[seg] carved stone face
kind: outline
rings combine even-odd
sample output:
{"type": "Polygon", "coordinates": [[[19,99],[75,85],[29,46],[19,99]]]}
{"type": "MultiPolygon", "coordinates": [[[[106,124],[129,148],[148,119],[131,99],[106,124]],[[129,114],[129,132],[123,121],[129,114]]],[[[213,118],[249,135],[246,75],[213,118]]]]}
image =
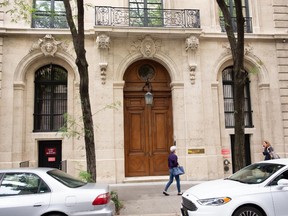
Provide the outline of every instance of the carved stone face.
{"type": "Polygon", "coordinates": [[[51,51],[52,53],[53,47],[54,47],[52,43],[48,42],[49,43],[46,43],[45,47],[46,51],[50,53],[51,51]]]}
{"type": "Polygon", "coordinates": [[[46,41],[42,44],[41,49],[44,54],[45,55],[49,55],[53,56],[56,53],[57,49],[57,45],[54,43],[50,41],[46,41]]]}

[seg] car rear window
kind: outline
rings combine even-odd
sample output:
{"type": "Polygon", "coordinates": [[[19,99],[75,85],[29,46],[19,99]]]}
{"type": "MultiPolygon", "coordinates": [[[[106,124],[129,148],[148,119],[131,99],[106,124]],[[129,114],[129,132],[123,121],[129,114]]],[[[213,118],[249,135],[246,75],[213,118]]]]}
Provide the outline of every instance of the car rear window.
{"type": "Polygon", "coordinates": [[[48,176],[49,175],[66,186],[71,188],[75,188],[80,187],[86,184],[87,183],[70,175],[62,171],[58,170],[52,170],[47,172],[48,176]]]}

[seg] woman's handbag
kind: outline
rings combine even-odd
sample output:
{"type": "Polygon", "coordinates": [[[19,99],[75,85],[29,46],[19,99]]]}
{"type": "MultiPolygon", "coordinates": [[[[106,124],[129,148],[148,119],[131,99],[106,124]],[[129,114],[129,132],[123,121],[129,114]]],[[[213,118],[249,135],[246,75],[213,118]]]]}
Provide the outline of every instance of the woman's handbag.
{"type": "Polygon", "coordinates": [[[179,175],[183,175],[185,172],[183,166],[177,166],[179,167],[174,167],[173,170],[173,175],[175,176],[179,175]]]}
{"type": "Polygon", "coordinates": [[[271,146],[267,148],[268,151],[270,155],[270,159],[280,159],[280,157],[274,150],[271,146]]]}
{"type": "Polygon", "coordinates": [[[269,153],[271,154],[270,155],[271,159],[280,159],[280,156],[273,151],[269,153]]]}

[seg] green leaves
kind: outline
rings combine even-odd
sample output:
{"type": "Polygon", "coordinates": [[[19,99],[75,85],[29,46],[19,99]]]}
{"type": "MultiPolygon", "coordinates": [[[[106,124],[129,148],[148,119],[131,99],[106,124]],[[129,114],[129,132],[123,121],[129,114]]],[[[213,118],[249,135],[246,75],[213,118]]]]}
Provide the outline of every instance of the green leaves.
{"type": "Polygon", "coordinates": [[[10,15],[11,19],[12,22],[16,22],[24,20],[26,22],[31,22],[31,15],[34,11],[34,9],[32,5],[28,2],[25,0],[5,0],[2,2],[0,2],[0,7],[4,9],[5,13],[10,15]]]}

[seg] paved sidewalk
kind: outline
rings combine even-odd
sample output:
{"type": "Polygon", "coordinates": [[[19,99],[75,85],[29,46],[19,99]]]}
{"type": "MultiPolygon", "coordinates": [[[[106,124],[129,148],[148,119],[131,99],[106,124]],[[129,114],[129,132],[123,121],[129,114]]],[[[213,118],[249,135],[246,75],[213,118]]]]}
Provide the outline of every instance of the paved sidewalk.
{"type": "MultiPolygon", "coordinates": [[[[110,184],[110,190],[118,193],[119,200],[121,201],[124,206],[120,211],[120,215],[139,216],[180,216],[181,200],[181,196],[177,195],[177,191],[176,184],[175,179],[173,183],[167,192],[171,195],[166,197],[163,193],[164,188],[167,182],[160,182],[138,183],[110,184]]],[[[183,193],[185,190],[200,182],[195,182],[181,181],[181,189],[183,193]]]]}

